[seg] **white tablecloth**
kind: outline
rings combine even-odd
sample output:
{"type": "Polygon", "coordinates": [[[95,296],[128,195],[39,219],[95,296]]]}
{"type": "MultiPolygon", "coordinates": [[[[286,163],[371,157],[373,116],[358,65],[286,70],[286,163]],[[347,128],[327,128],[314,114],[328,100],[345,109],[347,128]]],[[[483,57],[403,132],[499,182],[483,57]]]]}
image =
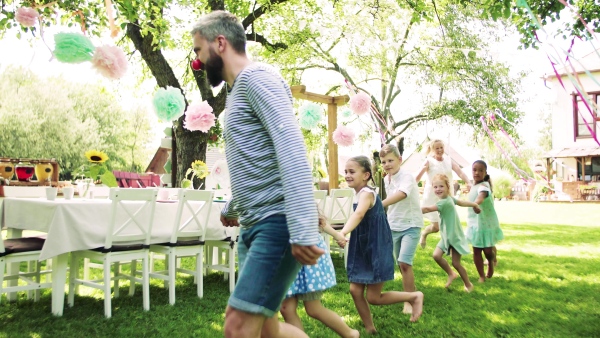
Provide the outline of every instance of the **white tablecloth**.
{"type": "MultiPolygon", "coordinates": [[[[3,228],[7,228],[19,230],[33,230],[47,233],[47,238],[41,253],[40,260],[47,259],[62,254],[79,250],[91,249],[104,246],[109,219],[111,212],[111,201],[107,199],[78,199],[66,200],[61,198],[51,201],[44,198],[4,198],[3,203],[3,228]]],[[[151,243],[163,243],[169,241],[177,209],[178,203],[163,203],[157,202],[155,209],[154,222],[151,234],[151,243]]],[[[205,240],[222,240],[228,237],[237,236],[238,228],[229,228],[223,227],[220,221],[220,212],[224,204],[216,201],[212,205],[205,240]]],[[[181,220],[186,220],[191,214],[184,207],[184,214],[181,220]]],[[[138,209],[132,204],[132,212],[138,209]]]]}

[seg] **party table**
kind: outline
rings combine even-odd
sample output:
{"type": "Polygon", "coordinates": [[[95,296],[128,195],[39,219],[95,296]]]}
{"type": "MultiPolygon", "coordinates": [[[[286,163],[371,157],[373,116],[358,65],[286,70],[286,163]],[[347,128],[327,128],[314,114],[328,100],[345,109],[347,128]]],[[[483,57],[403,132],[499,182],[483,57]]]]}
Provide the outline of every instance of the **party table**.
{"type": "MultiPolygon", "coordinates": [[[[22,230],[31,230],[47,233],[47,237],[40,255],[40,260],[53,258],[52,283],[52,312],[56,315],[62,315],[64,299],[68,252],[97,248],[104,246],[111,210],[111,201],[107,199],[74,199],[68,200],[60,198],[51,201],[44,198],[4,198],[1,203],[2,227],[7,229],[7,238],[17,238],[22,237],[22,230]]],[[[154,219],[151,234],[151,244],[169,242],[178,206],[177,201],[169,200],[156,203],[154,219]]],[[[224,228],[220,221],[220,211],[224,205],[223,201],[215,201],[212,205],[205,236],[205,240],[223,240],[227,238],[236,239],[238,228],[224,228]]],[[[124,206],[134,212],[139,208],[138,202],[127,202],[124,206]]],[[[188,219],[192,214],[185,207],[182,220],[188,219]]],[[[117,214],[117,218],[126,218],[126,213],[117,214]]],[[[14,271],[19,267],[8,267],[14,271]]]]}

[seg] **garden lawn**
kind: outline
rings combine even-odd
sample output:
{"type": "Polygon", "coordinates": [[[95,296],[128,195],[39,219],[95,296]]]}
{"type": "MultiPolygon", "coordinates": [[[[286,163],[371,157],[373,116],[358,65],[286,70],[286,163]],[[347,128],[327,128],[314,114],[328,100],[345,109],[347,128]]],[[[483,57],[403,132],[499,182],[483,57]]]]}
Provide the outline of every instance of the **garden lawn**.
{"type": "MultiPolygon", "coordinates": [[[[402,314],[402,305],[371,306],[375,324],[381,337],[596,337],[600,335],[600,245],[600,227],[543,224],[545,225],[502,225],[506,238],[498,247],[499,262],[494,277],[483,284],[477,283],[477,274],[470,254],[462,258],[475,289],[471,294],[464,293],[461,279],[456,279],[448,291],[444,287],[446,276],[430,257],[439,238],[438,234],[430,235],[426,250],[418,249],[414,263],[417,288],[425,294],[424,314],[417,323],[409,323],[409,316],[402,314]]],[[[224,311],[229,293],[227,284],[220,273],[213,273],[205,278],[204,298],[198,300],[192,278],[178,278],[177,283],[177,303],[173,306],[168,305],[168,294],[159,281],[151,280],[151,310],[147,313],[142,310],[141,286],[133,297],[128,297],[125,282],[121,286],[121,297],[113,300],[113,318],[104,319],[102,296],[95,291],[90,291],[90,296],[76,297],[74,309],[66,307],[63,318],[50,315],[51,295],[47,289],[38,303],[26,300],[22,292],[17,303],[8,303],[4,294],[0,306],[0,337],[221,337],[223,331],[224,311]]],[[[348,291],[349,287],[341,258],[334,254],[338,285],[326,293],[323,300],[324,305],[340,314],[350,326],[364,332],[361,322],[348,291]]],[[[309,337],[337,337],[334,333],[300,309],[299,312],[309,337]]],[[[402,290],[401,274],[396,270],[396,279],[385,284],[385,290],[402,290]]],[[[192,262],[183,260],[186,265],[192,262]]]]}

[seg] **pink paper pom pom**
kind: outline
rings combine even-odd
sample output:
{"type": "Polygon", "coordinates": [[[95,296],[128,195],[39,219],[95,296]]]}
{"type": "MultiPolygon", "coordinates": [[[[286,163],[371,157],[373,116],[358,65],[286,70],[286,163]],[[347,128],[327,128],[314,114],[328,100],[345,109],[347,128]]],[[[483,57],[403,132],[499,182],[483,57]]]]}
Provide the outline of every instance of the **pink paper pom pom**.
{"type": "Polygon", "coordinates": [[[355,137],[355,132],[351,129],[345,126],[339,126],[333,133],[333,141],[337,144],[345,147],[353,145],[355,137]]]}
{"type": "Polygon", "coordinates": [[[119,48],[115,46],[104,45],[96,48],[91,61],[94,67],[97,69],[99,73],[108,78],[114,79],[118,79],[125,75],[128,67],[128,63],[126,58],[126,54],[119,48]]]}
{"type": "Polygon", "coordinates": [[[27,7],[21,7],[17,9],[15,16],[16,21],[20,23],[22,26],[26,27],[30,27],[34,26],[37,20],[38,20],[39,14],[35,9],[27,7]]]}
{"type": "Polygon", "coordinates": [[[214,126],[216,117],[213,113],[213,108],[205,101],[198,104],[189,105],[185,113],[184,127],[191,131],[197,131],[208,132],[210,128],[214,126]]]}
{"type": "Polygon", "coordinates": [[[371,104],[371,98],[367,93],[363,92],[360,92],[350,98],[350,107],[353,112],[358,115],[362,115],[366,113],[370,110],[371,104]]]}

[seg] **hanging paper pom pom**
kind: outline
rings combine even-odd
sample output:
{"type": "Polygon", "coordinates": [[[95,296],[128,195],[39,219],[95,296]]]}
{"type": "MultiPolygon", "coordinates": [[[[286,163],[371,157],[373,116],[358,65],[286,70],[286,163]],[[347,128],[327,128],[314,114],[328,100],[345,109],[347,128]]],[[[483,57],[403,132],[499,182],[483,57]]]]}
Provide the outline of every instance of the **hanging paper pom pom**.
{"type": "Polygon", "coordinates": [[[54,55],[58,61],[66,63],[80,63],[91,60],[95,49],[93,43],[84,35],[77,33],[58,33],[54,35],[55,41],[55,46],[54,55]]]}
{"type": "Polygon", "coordinates": [[[19,8],[18,8],[15,14],[15,18],[17,22],[19,22],[22,26],[26,27],[30,27],[34,26],[37,21],[39,17],[39,13],[35,9],[27,7],[21,7],[19,8]]]}
{"type": "Polygon", "coordinates": [[[128,67],[128,63],[126,58],[126,54],[119,48],[115,46],[104,45],[96,48],[91,61],[94,67],[97,69],[99,73],[108,78],[113,79],[118,79],[125,75],[128,67]]]}
{"type": "Polygon", "coordinates": [[[317,104],[310,102],[312,103],[307,103],[300,108],[299,117],[299,123],[302,128],[309,130],[315,128],[320,121],[321,121],[323,116],[321,107],[317,104]]]}
{"type": "Polygon", "coordinates": [[[351,129],[345,126],[339,126],[333,133],[333,141],[337,144],[341,146],[345,146],[345,147],[353,145],[355,137],[355,132],[351,129]]]}
{"type": "Polygon", "coordinates": [[[213,109],[205,100],[199,104],[190,105],[185,113],[184,128],[185,128],[191,131],[195,131],[197,130],[207,133],[209,129],[215,125],[215,121],[216,117],[213,113],[213,109]]]}
{"type": "Polygon", "coordinates": [[[358,115],[362,115],[368,112],[371,106],[371,98],[367,93],[363,92],[360,92],[350,98],[350,108],[354,113],[358,115]]]}
{"type": "Polygon", "coordinates": [[[155,94],[153,100],[154,109],[159,119],[163,121],[172,121],[177,119],[183,115],[185,108],[185,99],[180,90],[170,86],[165,87],[167,88],[160,88],[155,94]]]}
{"type": "Polygon", "coordinates": [[[346,108],[341,114],[342,117],[345,118],[350,118],[352,115],[352,111],[350,109],[346,108]]]}

